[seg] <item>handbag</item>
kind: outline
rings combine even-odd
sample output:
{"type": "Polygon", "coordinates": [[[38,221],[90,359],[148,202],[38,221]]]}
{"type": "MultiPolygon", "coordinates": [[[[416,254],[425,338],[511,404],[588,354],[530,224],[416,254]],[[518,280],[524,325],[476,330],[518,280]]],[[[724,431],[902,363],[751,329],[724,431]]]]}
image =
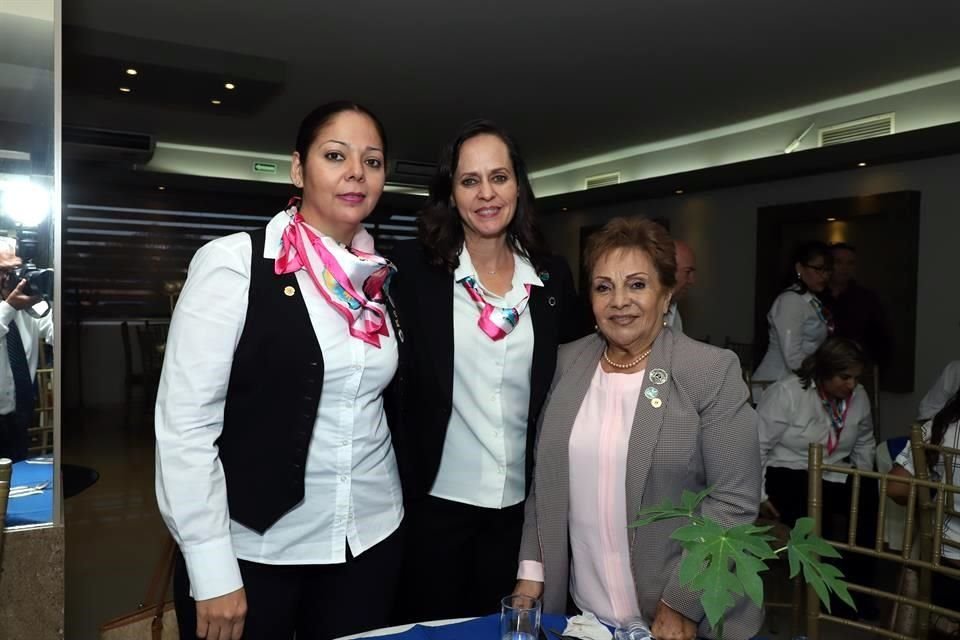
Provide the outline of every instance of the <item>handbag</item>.
{"type": "Polygon", "coordinates": [[[176,543],[170,537],[160,558],[149,583],[146,598],[136,611],[108,621],[100,627],[100,640],[179,640],[179,635],[176,614],[173,602],[165,599],[166,591],[172,580],[176,551],[176,543]]]}

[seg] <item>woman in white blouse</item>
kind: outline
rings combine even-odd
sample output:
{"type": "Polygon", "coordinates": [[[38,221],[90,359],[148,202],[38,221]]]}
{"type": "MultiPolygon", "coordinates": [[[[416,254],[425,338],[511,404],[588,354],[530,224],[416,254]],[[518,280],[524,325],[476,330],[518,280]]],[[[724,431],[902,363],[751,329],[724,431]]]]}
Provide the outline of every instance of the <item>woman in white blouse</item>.
{"type": "Polygon", "coordinates": [[[403,470],[409,523],[398,619],[409,621],[484,615],[494,611],[513,586],[523,518],[523,501],[529,489],[536,421],[553,377],[558,344],[572,338],[580,317],[572,276],[564,260],[546,252],[536,223],[533,194],[521,156],[511,136],[492,122],[480,120],[466,123],[442,152],[427,202],[419,218],[419,242],[400,242],[393,257],[398,267],[394,296],[406,334],[403,385],[404,418],[397,448],[403,470]],[[431,567],[444,571],[441,585],[431,567]]]}
{"type": "MultiPolygon", "coordinates": [[[[793,281],[774,301],[767,315],[769,330],[767,351],[753,375],[754,380],[776,381],[798,369],[805,358],[814,353],[834,330],[828,311],[817,296],[826,287],[832,267],[832,258],[829,248],[821,242],[812,242],[803,245],[795,252],[793,263],[793,281]]],[[[755,397],[760,394],[755,389],[755,397]]]]}
{"type": "MultiPolygon", "coordinates": [[[[829,338],[814,354],[807,357],[795,373],[768,388],[756,409],[760,417],[760,444],[761,462],[765,480],[761,498],[761,514],[792,527],[807,512],[808,453],[811,442],[824,445],[824,463],[872,471],[874,467],[875,444],[869,398],[858,380],[864,371],[865,355],[860,346],[846,338],[829,338]]],[[[824,472],[823,477],[824,520],[823,529],[826,538],[839,539],[847,529],[835,526],[850,513],[850,493],[846,474],[824,472]]],[[[867,571],[865,562],[851,562],[851,571],[861,575],[867,571]]],[[[866,484],[860,493],[865,505],[870,504],[866,484]]]]}
{"type": "Polygon", "coordinates": [[[403,516],[401,487],[382,397],[397,368],[397,344],[385,296],[385,284],[394,267],[374,252],[372,237],[361,226],[381,196],[385,178],[385,135],[375,115],[357,104],[341,102],[321,106],[305,117],[298,135],[290,176],[303,195],[261,229],[217,239],[198,250],[171,322],[156,408],[157,496],[160,510],[181,551],[175,577],[175,595],[181,638],[273,640],[330,638],[385,625],[397,582],[402,547],[397,530],[403,516]]]}

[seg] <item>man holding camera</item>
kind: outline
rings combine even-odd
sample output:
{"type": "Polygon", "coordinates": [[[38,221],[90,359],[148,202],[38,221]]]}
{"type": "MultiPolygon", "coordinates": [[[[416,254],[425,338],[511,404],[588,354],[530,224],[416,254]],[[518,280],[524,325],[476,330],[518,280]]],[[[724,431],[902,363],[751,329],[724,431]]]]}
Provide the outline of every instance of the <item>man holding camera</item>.
{"type": "Polygon", "coordinates": [[[39,356],[39,341],[41,336],[48,345],[53,343],[54,330],[52,312],[38,318],[28,312],[43,299],[30,289],[26,280],[18,279],[18,270],[23,261],[16,255],[16,240],[3,237],[0,241],[0,311],[0,456],[17,461],[27,458],[29,442],[28,429],[32,426],[35,412],[35,381],[39,356]]]}

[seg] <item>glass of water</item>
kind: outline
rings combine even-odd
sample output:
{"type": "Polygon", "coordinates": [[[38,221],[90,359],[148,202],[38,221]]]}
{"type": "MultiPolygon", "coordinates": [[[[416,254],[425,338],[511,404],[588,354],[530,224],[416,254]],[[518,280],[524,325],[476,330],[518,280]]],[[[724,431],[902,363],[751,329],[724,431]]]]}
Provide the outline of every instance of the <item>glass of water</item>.
{"type": "Polygon", "coordinates": [[[501,640],[537,640],[540,632],[541,614],[541,602],[537,599],[522,595],[511,595],[502,599],[500,621],[501,640]]]}

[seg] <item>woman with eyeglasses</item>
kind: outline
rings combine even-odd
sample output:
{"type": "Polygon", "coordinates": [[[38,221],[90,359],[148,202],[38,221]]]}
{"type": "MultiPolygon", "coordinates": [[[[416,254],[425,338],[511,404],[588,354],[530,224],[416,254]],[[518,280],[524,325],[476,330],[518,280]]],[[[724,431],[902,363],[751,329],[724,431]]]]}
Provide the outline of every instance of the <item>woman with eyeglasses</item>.
{"type": "Polygon", "coordinates": [[[833,332],[833,324],[829,312],[818,296],[826,288],[832,268],[832,256],[828,246],[820,242],[810,242],[800,246],[794,255],[793,268],[788,278],[789,283],[774,301],[767,315],[769,330],[769,340],[766,354],[753,374],[753,380],[776,381],[799,369],[805,358],[813,354],[833,332]]]}

